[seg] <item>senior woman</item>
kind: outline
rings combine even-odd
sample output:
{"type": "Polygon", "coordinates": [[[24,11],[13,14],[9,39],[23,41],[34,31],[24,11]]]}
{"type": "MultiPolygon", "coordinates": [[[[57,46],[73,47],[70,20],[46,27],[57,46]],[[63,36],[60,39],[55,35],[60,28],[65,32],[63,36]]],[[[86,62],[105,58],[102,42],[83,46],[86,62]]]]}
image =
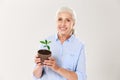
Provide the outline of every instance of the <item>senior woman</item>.
{"type": "Polygon", "coordinates": [[[47,40],[49,40],[51,41],[50,48],[51,46],[52,57],[49,57],[49,60],[46,60],[44,61],[44,65],[41,65],[40,61],[40,57],[39,59],[37,55],[35,58],[35,61],[36,65],[33,71],[33,75],[35,80],[86,80],[86,71],[85,58],[84,47],[83,43],[76,38],[74,34],[74,30],[75,20],[75,13],[71,8],[67,7],[61,7],[57,12],[56,16],[57,28],[58,33],[54,35],[47,38],[47,40]],[[44,70],[44,74],[43,72],[44,70]]]}

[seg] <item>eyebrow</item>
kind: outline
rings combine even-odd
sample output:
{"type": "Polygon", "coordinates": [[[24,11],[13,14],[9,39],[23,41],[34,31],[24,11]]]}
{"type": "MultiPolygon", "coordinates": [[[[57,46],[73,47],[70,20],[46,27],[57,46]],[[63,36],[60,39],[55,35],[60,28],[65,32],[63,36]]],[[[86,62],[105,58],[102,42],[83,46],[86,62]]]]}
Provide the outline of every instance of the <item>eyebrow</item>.
{"type": "MultiPolygon", "coordinates": [[[[67,18],[69,17],[65,18],[66,19],[71,19],[72,21],[72,18],[67,18]]],[[[61,18],[63,17],[58,17],[58,19],[61,18]]]]}

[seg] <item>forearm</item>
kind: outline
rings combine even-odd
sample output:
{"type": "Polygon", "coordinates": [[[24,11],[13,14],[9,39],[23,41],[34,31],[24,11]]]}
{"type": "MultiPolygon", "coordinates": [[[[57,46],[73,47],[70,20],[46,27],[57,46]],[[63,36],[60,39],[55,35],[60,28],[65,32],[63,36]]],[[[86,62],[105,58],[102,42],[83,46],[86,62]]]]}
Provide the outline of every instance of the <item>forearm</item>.
{"type": "Polygon", "coordinates": [[[78,80],[77,74],[75,72],[67,70],[63,68],[57,68],[59,69],[55,71],[60,74],[60,75],[64,77],[68,80],[78,80]]]}
{"type": "Polygon", "coordinates": [[[37,65],[33,71],[33,75],[37,78],[40,78],[42,74],[42,67],[38,66],[37,65]]]}

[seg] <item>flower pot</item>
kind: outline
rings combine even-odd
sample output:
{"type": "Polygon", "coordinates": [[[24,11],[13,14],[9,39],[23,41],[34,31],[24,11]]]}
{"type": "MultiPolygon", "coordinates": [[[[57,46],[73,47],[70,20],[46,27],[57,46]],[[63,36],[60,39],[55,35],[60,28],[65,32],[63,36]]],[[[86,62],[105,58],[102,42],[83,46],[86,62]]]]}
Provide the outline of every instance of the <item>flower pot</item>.
{"type": "Polygon", "coordinates": [[[41,64],[43,65],[44,60],[48,60],[48,57],[52,56],[51,55],[51,51],[45,49],[41,49],[39,50],[38,51],[38,56],[41,60],[41,64]]]}

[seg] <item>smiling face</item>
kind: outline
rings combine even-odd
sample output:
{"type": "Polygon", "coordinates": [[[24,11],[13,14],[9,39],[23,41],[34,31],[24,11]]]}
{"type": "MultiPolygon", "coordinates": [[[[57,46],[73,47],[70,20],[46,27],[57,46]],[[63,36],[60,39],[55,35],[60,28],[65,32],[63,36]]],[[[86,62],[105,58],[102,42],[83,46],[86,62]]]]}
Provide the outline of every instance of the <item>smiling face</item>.
{"type": "Polygon", "coordinates": [[[59,14],[58,12],[57,19],[57,27],[58,35],[63,35],[67,36],[71,35],[71,31],[72,31],[74,25],[74,21],[72,15],[68,12],[60,12],[59,14]]]}

